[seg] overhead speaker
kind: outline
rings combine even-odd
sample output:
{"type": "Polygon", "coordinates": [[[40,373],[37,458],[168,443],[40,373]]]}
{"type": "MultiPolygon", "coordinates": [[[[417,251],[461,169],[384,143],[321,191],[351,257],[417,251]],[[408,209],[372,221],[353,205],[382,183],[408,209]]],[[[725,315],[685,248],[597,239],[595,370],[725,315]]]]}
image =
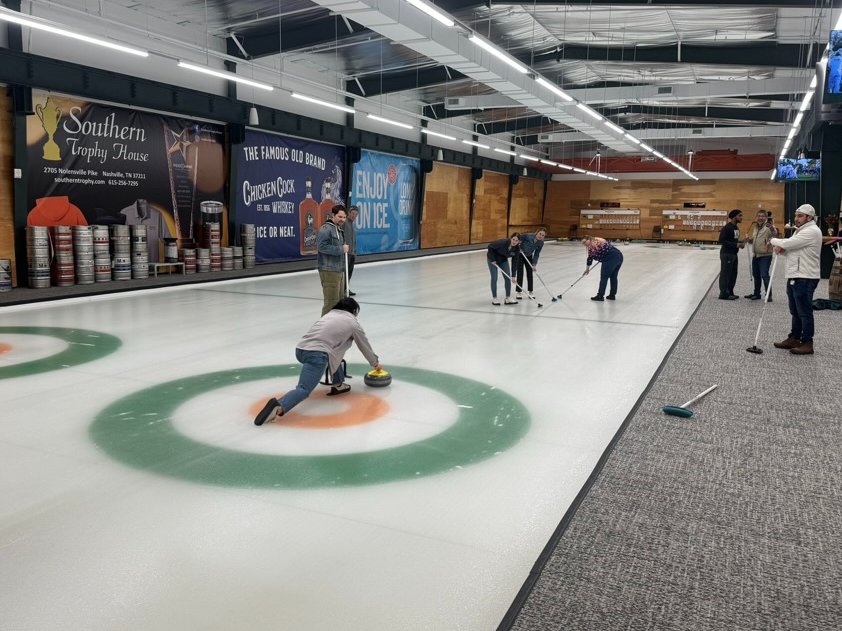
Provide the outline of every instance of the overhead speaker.
{"type": "Polygon", "coordinates": [[[230,139],[230,142],[235,145],[242,144],[245,140],[245,126],[240,124],[229,124],[228,127],[230,139]]]}
{"type": "Polygon", "coordinates": [[[432,171],[434,163],[432,160],[424,159],[420,159],[420,168],[423,173],[428,173],[432,171]]]}
{"type": "Polygon", "coordinates": [[[510,180],[511,185],[513,185],[513,186],[517,184],[519,180],[519,176],[516,174],[510,174],[509,178],[510,180]]]}
{"type": "Polygon", "coordinates": [[[358,163],[361,159],[361,148],[354,146],[348,146],[347,151],[348,159],[350,163],[354,164],[358,163]]]}
{"type": "Polygon", "coordinates": [[[471,171],[473,180],[478,180],[482,179],[483,175],[483,169],[475,167],[472,167],[471,171]]]}

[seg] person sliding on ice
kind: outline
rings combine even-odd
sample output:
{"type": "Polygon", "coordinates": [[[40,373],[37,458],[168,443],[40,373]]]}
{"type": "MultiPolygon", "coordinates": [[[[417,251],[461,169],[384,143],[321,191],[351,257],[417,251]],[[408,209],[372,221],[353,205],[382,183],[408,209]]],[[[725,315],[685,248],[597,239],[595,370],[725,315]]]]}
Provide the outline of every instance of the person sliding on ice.
{"type": "MultiPolygon", "coordinates": [[[[538,259],[544,243],[544,239],[546,235],[546,228],[542,227],[534,233],[522,233],[520,236],[520,254],[513,259],[515,275],[518,287],[523,288],[523,281],[524,271],[526,272],[527,282],[527,287],[529,296],[533,296],[533,269],[537,269],[538,259]]],[[[522,299],[521,291],[517,289],[516,298],[522,299]]]]}
{"type": "Polygon", "coordinates": [[[361,306],[352,298],[346,297],[339,300],[330,311],[314,323],[298,344],[295,352],[296,358],[302,365],[299,381],[296,388],[283,395],[280,399],[270,398],[254,420],[255,425],[261,426],[287,413],[302,401],[309,397],[328,367],[332,375],[332,384],[328,396],[346,393],[352,388],[346,384],[342,361],[346,352],[354,342],[369,363],[376,371],[382,369],[378,357],[373,351],[365,333],[357,318],[361,306]]]}
{"type": "Polygon", "coordinates": [[[608,241],[599,237],[586,236],[582,242],[587,251],[586,268],[583,275],[589,274],[590,267],[594,260],[601,262],[601,268],[599,285],[597,294],[590,299],[597,301],[604,301],[606,285],[610,279],[610,292],[606,299],[615,300],[618,287],[618,272],[623,263],[623,254],[608,241]]]}
{"type": "Polygon", "coordinates": [[[511,296],[511,273],[509,263],[509,258],[519,255],[519,245],[520,241],[518,233],[513,233],[509,239],[496,240],[490,243],[487,248],[487,262],[490,273],[491,281],[492,305],[500,305],[497,294],[498,269],[504,273],[504,283],[506,296],[505,305],[518,304],[511,296]]]}

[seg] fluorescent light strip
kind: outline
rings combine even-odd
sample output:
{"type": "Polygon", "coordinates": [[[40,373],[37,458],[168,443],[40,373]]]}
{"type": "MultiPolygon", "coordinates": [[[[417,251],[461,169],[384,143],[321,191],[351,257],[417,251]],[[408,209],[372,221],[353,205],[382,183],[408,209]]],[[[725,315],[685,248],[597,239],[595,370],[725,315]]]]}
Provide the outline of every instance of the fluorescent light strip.
{"type": "Polygon", "coordinates": [[[577,167],[573,167],[572,171],[573,170],[575,172],[584,174],[588,172],[587,171],[583,169],[577,167]]]}
{"type": "Polygon", "coordinates": [[[625,132],[622,128],[615,124],[607,120],[604,122],[605,126],[619,133],[624,134],[625,134],[625,132]]]}
{"type": "Polygon", "coordinates": [[[413,126],[405,123],[396,121],[389,119],[376,115],[369,113],[367,117],[373,120],[383,123],[392,125],[411,130],[414,128],[413,126]]]}
{"type": "Polygon", "coordinates": [[[774,181],[776,174],[776,169],[773,168],[771,172],[770,179],[772,181],[774,181]]]}
{"type": "Polygon", "coordinates": [[[200,66],[189,63],[183,61],[179,61],[177,66],[187,69],[243,84],[269,91],[274,90],[273,86],[247,79],[233,73],[214,70],[205,66],[200,66]]]}
{"type": "Polygon", "coordinates": [[[541,160],[537,157],[532,156],[524,154],[519,154],[519,157],[525,160],[532,161],[538,161],[541,160]]]}
{"type": "Polygon", "coordinates": [[[817,84],[817,77],[818,76],[814,75],[809,86],[810,89],[812,90],[816,88],[817,84]]]}
{"type": "Polygon", "coordinates": [[[562,163],[558,163],[557,166],[564,169],[568,170],[572,170],[575,168],[573,167],[562,163]]]}
{"type": "Polygon", "coordinates": [[[640,145],[643,149],[649,152],[653,152],[655,150],[654,149],[646,144],[641,142],[640,145]]]}
{"type": "Polygon", "coordinates": [[[586,105],[578,101],[575,106],[591,116],[597,120],[603,120],[603,116],[598,113],[586,105]]]}
{"type": "Polygon", "coordinates": [[[794,128],[792,128],[789,133],[787,137],[787,139],[791,141],[794,137],[796,135],[796,131],[798,131],[794,128]]]}
{"type": "Polygon", "coordinates": [[[539,84],[543,86],[562,98],[563,99],[568,102],[572,102],[574,99],[559,88],[554,84],[543,78],[539,76],[536,80],[539,84]]]}
{"type": "Polygon", "coordinates": [[[802,101],[799,111],[803,112],[809,109],[812,99],[815,93],[811,91],[806,93],[802,101]]]}
{"type": "Polygon", "coordinates": [[[434,131],[422,127],[421,132],[424,134],[440,138],[448,140],[455,141],[456,139],[455,137],[434,131]]]}
{"type": "Polygon", "coordinates": [[[542,159],[539,161],[543,164],[550,166],[558,166],[558,163],[551,161],[543,159],[542,159]]]}
{"type": "Polygon", "coordinates": [[[0,20],[74,39],[88,43],[112,49],[117,51],[142,57],[148,57],[150,52],[143,50],[134,48],[110,42],[109,41],[85,35],[63,28],[51,25],[41,21],[24,17],[16,12],[7,10],[5,8],[0,11],[0,20]]]}
{"type": "Polygon", "coordinates": [[[304,101],[352,114],[356,112],[354,109],[348,106],[338,104],[311,97],[294,92],[290,95],[294,98],[304,101]]]}
{"type": "Polygon", "coordinates": [[[494,45],[481,38],[473,34],[468,38],[472,42],[506,63],[521,73],[525,74],[528,72],[528,68],[523,65],[512,57],[505,53],[494,45]]]}
{"type": "Polygon", "coordinates": [[[494,151],[497,152],[512,156],[517,156],[516,152],[502,149],[498,148],[494,148],[494,151]]]}
{"type": "Polygon", "coordinates": [[[792,124],[793,128],[797,128],[800,124],[803,119],[804,114],[802,113],[804,112],[799,112],[794,120],[792,124]]]}
{"type": "Polygon", "coordinates": [[[454,27],[454,21],[444,14],[433,7],[419,0],[406,0],[408,4],[412,5],[444,25],[450,27],[454,27]]]}
{"type": "Polygon", "coordinates": [[[464,140],[461,140],[462,143],[481,148],[486,149],[491,148],[487,145],[478,142],[462,139],[464,140]]]}
{"type": "Polygon", "coordinates": [[[639,145],[642,144],[641,141],[636,138],[629,133],[625,131],[625,136],[632,142],[639,145]]]}

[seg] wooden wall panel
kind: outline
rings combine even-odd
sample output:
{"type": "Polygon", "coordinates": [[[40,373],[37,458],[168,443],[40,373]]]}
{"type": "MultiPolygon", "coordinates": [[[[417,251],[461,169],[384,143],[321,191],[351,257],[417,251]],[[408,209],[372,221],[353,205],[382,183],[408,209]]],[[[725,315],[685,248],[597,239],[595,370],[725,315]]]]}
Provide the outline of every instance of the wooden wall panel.
{"type": "Polygon", "coordinates": [[[14,244],[13,173],[13,133],[12,102],[4,90],[0,95],[0,259],[10,259],[12,263],[12,273],[13,285],[17,286],[14,244]]]}
{"type": "Polygon", "coordinates": [[[470,237],[470,209],[471,173],[470,169],[447,165],[436,162],[431,172],[425,176],[425,191],[420,240],[420,248],[429,248],[468,244],[470,237]]]}
{"type": "Polygon", "coordinates": [[[533,232],[543,224],[544,181],[531,178],[520,178],[517,184],[512,187],[512,195],[510,209],[509,232],[533,232]]]}
{"type": "Polygon", "coordinates": [[[483,243],[506,237],[508,228],[509,175],[502,174],[485,171],[482,178],[476,181],[473,214],[471,229],[471,243],[483,243]]]}
{"type": "MultiPolygon", "coordinates": [[[[743,229],[747,228],[759,207],[771,211],[777,225],[782,226],[784,222],[784,187],[767,179],[722,179],[694,181],[686,180],[629,180],[614,182],[600,180],[588,181],[552,181],[548,183],[545,220],[550,230],[549,237],[569,237],[571,225],[578,226],[577,237],[587,233],[611,239],[621,238],[652,239],[656,229],[663,226],[662,210],[681,209],[684,202],[701,202],[706,204],[706,210],[728,210],[738,208],[744,211],[743,229]],[[601,202],[617,202],[624,208],[638,208],[641,212],[640,230],[602,230],[580,226],[580,210],[587,208],[599,209],[601,202]]],[[[664,230],[664,239],[716,240],[719,231],[696,231],[664,230]]]]}

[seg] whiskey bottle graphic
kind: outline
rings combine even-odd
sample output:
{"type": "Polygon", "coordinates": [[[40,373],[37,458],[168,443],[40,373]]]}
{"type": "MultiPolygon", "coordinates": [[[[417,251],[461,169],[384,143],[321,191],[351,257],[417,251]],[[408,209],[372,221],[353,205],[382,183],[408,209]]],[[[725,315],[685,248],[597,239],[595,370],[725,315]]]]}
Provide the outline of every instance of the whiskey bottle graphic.
{"type": "Polygon", "coordinates": [[[332,183],[329,181],[325,181],[323,185],[323,198],[319,207],[321,223],[323,223],[332,217],[332,210],[336,203],[332,196],[332,183]]]}
{"type": "Polygon", "coordinates": [[[312,196],[312,182],[310,178],[306,178],[305,183],[306,193],[305,198],[299,203],[300,239],[300,251],[301,255],[311,255],[317,253],[317,246],[316,242],[318,230],[322,222],[318,220],[320,212],[319,205],[312,196]]]}

